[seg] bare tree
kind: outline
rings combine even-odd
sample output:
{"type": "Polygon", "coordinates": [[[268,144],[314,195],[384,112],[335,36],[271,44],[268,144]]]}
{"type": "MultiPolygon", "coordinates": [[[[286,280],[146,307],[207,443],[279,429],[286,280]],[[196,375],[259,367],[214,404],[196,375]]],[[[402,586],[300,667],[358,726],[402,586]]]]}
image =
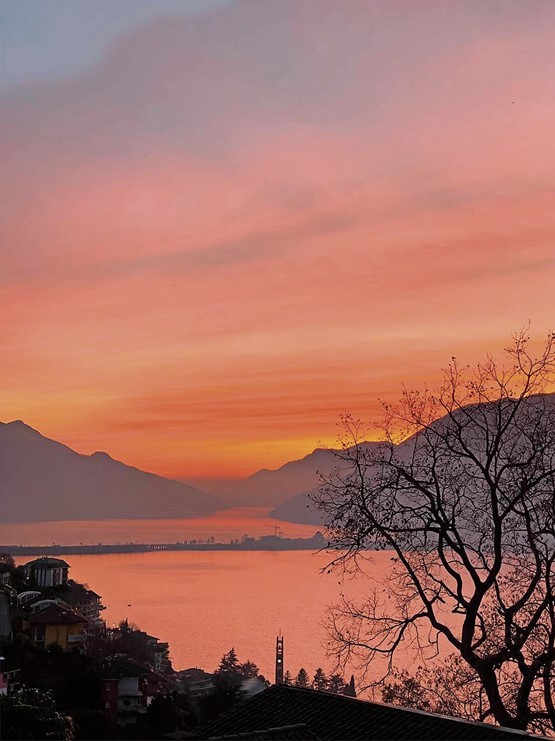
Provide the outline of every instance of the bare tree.
{"type": "Polygon", "coordinates": [[[365,443],[363,425],[349,417],[343,419],[345,432],[332,474],[324,478],[315,502],[324,515],[330,546],[338,552],[330,567],[360,570],[371,549],[392,550],[392,569],[384,584],[374,585],[364,605],[344,597],[329,613],[330,637],[340,663],[354,661],[366,671],[372,658],[386,656],[388,674],[394,670],[394,655],[401,644],[412,644],[424,656],[451,647],[484,693],[482,717],[513,728],[555,729],[555,590],[555,394],[547,393],[555,388],[555,335],[550,334],[539,356],[533,356],[526,330],[514,335],[503,365],[490,356],[475,368],[461,367],[454,357],[436,390],[404,391],[398,406],[385,405],[384,442],[365,443]]]}
{"type": "Polygon", "coordinates": [[[434,670],[430,671],[428,667],[420,666],[412,673],[405,669],[395,671],[382,683],[382,698],[384,702],[452,716],[458,716],[470,719],[484,720],[487,700],[478,676],[458,654],[451,654],[440,665],[434,665],[434,670]]]}

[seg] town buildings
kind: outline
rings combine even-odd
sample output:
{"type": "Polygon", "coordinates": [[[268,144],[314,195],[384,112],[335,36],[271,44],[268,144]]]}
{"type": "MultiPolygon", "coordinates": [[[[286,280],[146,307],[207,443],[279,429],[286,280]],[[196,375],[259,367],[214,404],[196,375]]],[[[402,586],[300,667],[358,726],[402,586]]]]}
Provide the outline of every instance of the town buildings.
{"type": "Polygon", "coordinates": [[[21,568],[2,561],[2,582],[0,586],[0,640],[10,640],[13,636],[20,640],[27,640],[37,647],[44,648],[55,645],[66,651],[74,650],[85,651],[89,631],[106,626],[100,616],[103,606],[99,595],[85,586],[69,579],[69,564],[62,559],[42,557],[29,562],[21,568]]]}
{"type": "Polygon", "coordinates": [[[145,713],[154,696],[164,688],[163,678],[157,675],[146,665],[121,655],[104,662],[100,670],[100,675],[102,683],[102,693],[105,709],[105,713],[111,721],[120,725],[126,725],[137,722],[138,716],[145,713]]]}

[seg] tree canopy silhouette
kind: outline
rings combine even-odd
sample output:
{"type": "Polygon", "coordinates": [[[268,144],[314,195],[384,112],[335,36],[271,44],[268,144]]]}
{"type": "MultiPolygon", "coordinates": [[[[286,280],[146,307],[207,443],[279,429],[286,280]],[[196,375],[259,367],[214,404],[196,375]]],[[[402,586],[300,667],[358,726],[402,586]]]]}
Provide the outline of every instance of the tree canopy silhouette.
{"type": "Polygon", "coordinates": [[[383,442],[365,443],[365,428],[350,416],[343,418],[344,434],[332,474],[323,478],[321,489],[313,498],[325,519],[330,546],[338,551],[331,568],[359,569],[372,548],[392,550],[392,569],[382,582],[374,585],[365,604],[356,604],[346,597],[328,613],[330,637],[340,662],[357,661],[363,674],[373,657],[386,656],[388,674],[394,671],[394,656],[401,643],[412,642],[425,657],[437,653],[440,641],[459,657],[468,682],[476,682],[483,695],[480,717],[512,728],[555,729],[554,685],[555,631],[555,393],[555,353],[555,335],[549,335],[538,356],[532,352],[527,330],[515,334],[502,363],[489,356],[474,368],[462,367],[454,357],[437,389],[403,393],[398,406],[384,405],[383,442]]]}
{"type": "Polygon", "coordinates": [[[295,679],[294,686],[304,688],[310,688],[310,680],[308,674],[302,666],[295,679]]]}

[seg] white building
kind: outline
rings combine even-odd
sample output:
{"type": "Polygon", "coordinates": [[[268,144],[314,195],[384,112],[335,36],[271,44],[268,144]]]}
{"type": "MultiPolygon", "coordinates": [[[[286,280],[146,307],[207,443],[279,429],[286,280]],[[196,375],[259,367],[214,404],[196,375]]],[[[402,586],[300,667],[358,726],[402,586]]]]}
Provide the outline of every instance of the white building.
{"type": "Polygon", "coordinates": [[[61,559],[45,557],[41,557],[25,564],[24,568],[28,578],[35,582],[38,587],[49,587],[63,585],[67,584],[69,565],[61,559]]]}

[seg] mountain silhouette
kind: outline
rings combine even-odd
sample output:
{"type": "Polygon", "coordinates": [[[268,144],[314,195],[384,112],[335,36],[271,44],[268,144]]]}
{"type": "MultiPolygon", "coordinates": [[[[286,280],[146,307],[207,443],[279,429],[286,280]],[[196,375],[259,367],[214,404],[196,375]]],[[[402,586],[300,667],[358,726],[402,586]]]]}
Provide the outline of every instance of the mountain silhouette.
{"type": "Polygon", "coordinates": [[[327,471],[333,464],[333,451],[321,448],[317,448],[301,459],[288,462],[274,470],[262,469],[243,479],[210,479],[192,478],[186,479],[187,483],[201,486],[226,502],[230,505],[274,507],[280,504],[293,495],[309,490],[318,485],[319,481],[318,471],[327,471]]]}
{"type": "MultiPolygon", "coordinates": [[[[198,485],[215,495],[230,506],[246,506],[277,507],[293,496],[309,491],[319,486],[321,480],[320,475],[329,473],[337,461],[334,449],[318,448],[300,459],[288,462],[274,470],[262,469],[243,479],[185,479],[188,483],[198,485]]],[[[371,446],[379,444],[365,441],[364,445],[371,446]]]]}
{"type": "MultiPolygon", "coordinates": [[[[269,514],[272,518],[289,522],[322,526],[323,519],[310,497],[318,492],[320,480],[315,485],[281,501],[269,514]]],[[[454,417],[464,416],[472,411],[474,423],[466,428],[465,433],[472,448],[472,438],[476,437],[476,454],[480,455],[482,432],[490,423],[493,430],[495,423],[494,418],[497,413],[497,406],[493,403],[471,405],[455,413],[454,417]]],[[[548,413],[555,416],[555,393],[534,395],[527,398],[522,406],[521,417],[532,411],[537,404],[548,413]]],[[[415,444],[422,431],[407,438],[395,447],[395,453],[399,460],[409,460],[413,457],[415,444]]],[[[329,458],[321,460],[324,464],[319,470],[325,475],[335,466],[341,463],[332,450],[327,452],[329,458]]],[[[301,470],[306,474],[305,466],[314,464],[313,453],[299,461],[283,466],[275,472],[266,472],[275,474],[292,470],[287,467],[303,463],[301,470]]],[[[451,422],[447,415],[431,423],[428,429],[442,432],[451,422]]],[[[360,445],[368,450],[376,449],[381,443],[364,442],[360,445]]],[[[255,479],[259,474],[255,474],[251,479],[255,479]]],[[[517,419],[516,424],[523,423],[517,419]]]]}
{"type": "Polygon", "coordinates": [[[272,510],[269,514],[270,517],[279,520],[292,523],[322,526],[324,522],[323,518],[316,508],[310,498],[310,494],[318,492],[318,486],[309,492],[297,494],[287,499],[272,510]]]}
{"type": "Polygon", "coordinates": [[[114,459],[107,453],[99,451],[89,456],[80,454],[60,443],[44,436],[20,420],[7,423],[0,423],[0,497],[1,517],[3,522],[25,522],[57,520],[137,518],[172,518],[198,516],[210,514],[223,507],[215,497],[191,486],[131,467],[114,459]]]}

